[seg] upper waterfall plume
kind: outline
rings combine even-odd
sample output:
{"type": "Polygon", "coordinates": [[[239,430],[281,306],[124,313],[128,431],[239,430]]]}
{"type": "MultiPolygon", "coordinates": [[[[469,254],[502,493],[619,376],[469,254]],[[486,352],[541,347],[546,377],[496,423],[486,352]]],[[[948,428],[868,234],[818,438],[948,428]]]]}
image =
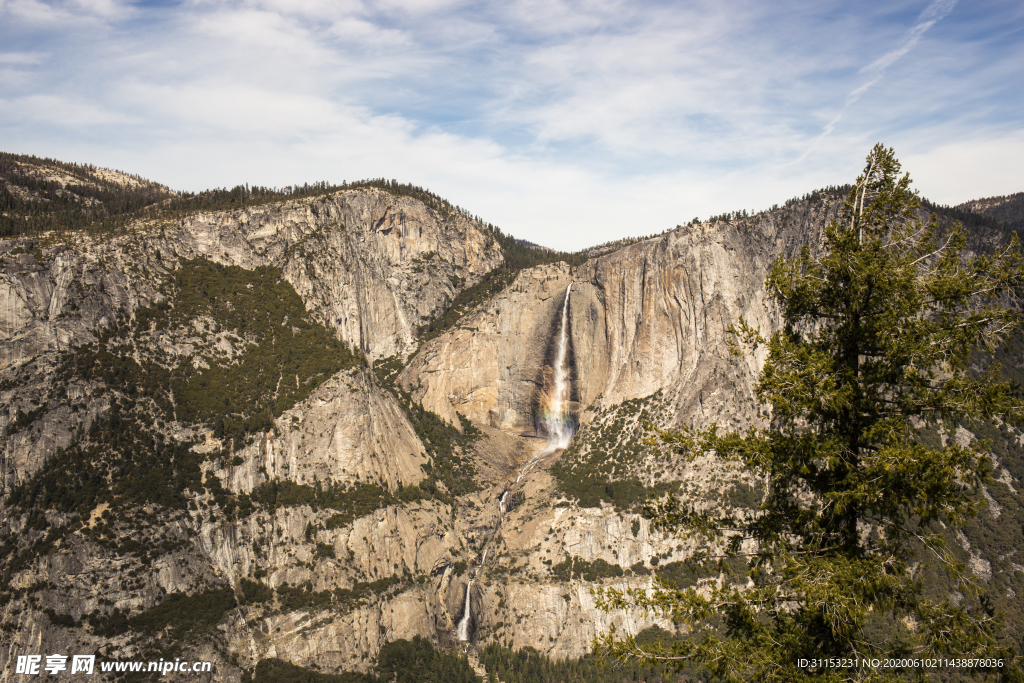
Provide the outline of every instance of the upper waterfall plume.
{"type": "Polygon", "coordinates": [[[541,397],[538,419],[539,429],[547,435],[547,444],[541,452],[547,454],[566,447],[575,432],[575,425],[568,411],[569,393],[568,373],[566,368],[568,340],[568,308],[572,283],[567,287],[561,314],[561,318],[553,370],[553,382],[549,389],[541,397]]]}

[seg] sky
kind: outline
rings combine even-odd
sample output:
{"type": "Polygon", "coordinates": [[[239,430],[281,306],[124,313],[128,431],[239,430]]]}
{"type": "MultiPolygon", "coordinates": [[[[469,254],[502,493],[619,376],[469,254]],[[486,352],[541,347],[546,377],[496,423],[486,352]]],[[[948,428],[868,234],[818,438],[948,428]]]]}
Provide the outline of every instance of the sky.
{"type": "Polygon", "coordinates": [[[568,251],[623,237],[658,233],[687,221],[735,210],[757,211],[820,187],[854,182],[873,143],[891,145],[923,196],[943,205],[1024,190],[1024,3],[1014,0],[695,2],[379,0],[242,0],[236,1],[0,0],[0,150],[120,169],[189,192],[244,183],[272,186],[381,177],[421,185],[516,236],[568,251]]]}

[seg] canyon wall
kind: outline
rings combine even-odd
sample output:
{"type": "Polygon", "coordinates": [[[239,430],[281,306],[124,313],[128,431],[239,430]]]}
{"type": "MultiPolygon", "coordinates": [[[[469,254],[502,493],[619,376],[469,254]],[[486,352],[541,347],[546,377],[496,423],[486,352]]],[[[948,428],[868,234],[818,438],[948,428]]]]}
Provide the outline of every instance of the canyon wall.
{"type": "MultiPolygon", "coordinates": [[[[674,481],[684,497],[721,506],[744,474],[711,457],[688,462],[646,451],[639,443],[643,422],[739,425],[754,419],[749,397],[765,355],[730,356],[727,330],[742,317],[767,334],[779,324],[763,283],[773,260],[808,245],[817,250],[822,228],[840,205],[823,195],[739,220],[686,225],[572,267],[562,262],[525,269],[506,287],[437,337],[421,343],[417,327],[445,310],[459,293],[503,262],[501,250],[489,230],[465,216],[372,188],[247,208],[140,222],[117,237],[0,241],[0,524],[7,553],[0,599],[0,680],[13,680],[11,658],[27,652],[95,652],[111,658],[141,659],[158,644],[216,663],[214,680],[237,681],[263,658],[276,657],[323,672],[366,671],[387,641],[419,635],[448,650],[496,642],[561,658],[581,657],[611,624],[630,635],[667,621],[597,607],[593,587],[651,587],[655,569],[688,558],[694,543],[654,530],[635,508],[572,495],[557,472],[573,458],[593,458],[599,488],[628,480],[632,487],[674,481]],[[237,444],[210,425],[174,419],[149,420],[156,442],[185,445],[200,471],[176,508],[111,499],[90,509],[27,509],[11,504],[12,491],[46,481],[47,464],[75,443],[105,437],[89,433],[120,404],[149,400],[62,371],[69,353],[168,301],[167,284],[184,262],[197,257],[250,270],[276,265],[315,319],[371,360],[335,373],[237,444]],[[571,282],[568,313],[570,408],[581,426],[570,449],[533,461],[544,442],[535,435],[538,392],[551,372],[559,315],[571,282]],[[139,626],[168,600],[208,595],[229,593],[229,605],[197,640],[165,643],[175,624],[155,634],[139,626]],[[468,644],[457,643],[455,629],[471,577],[474,634],[468,644]],[[347,515],[347,496],[379,496],[380,503],[347,515]],[[574,561],[596,569],[588,580],[571,573],[574,561]],[[466,433],[462,442],[420,407],[466,433]],[[337,501],[315,496],[332,486],[344,491],[337,501]],[[394,384],[378,361],[390,359],[398,373],[394,384]],[[437,472],[461,466],[444,484],[437,472]],[[515,502],[503,515],[499,499],[515,502]]],[[[133,359],[203,360],[219,353],[227,367],[256,341],[201,320],[179,331],[143,330],[126,352],[133,359]]]]}
{"type": "Polygon", "coordinates": [[[729,354],[727,329],[742,317],[768,334],[775,330],[777,314],[769,303],[764,284],[769,266],[779,254],[792,254],[806,242],[817,248],[821,227],[837,214],[838,202],[806,203],[737,221],[683,226],[592,260],[574,270],[563,264],[539,267],[522,272],[511,287],[462,321],[458,328],[427,343],[404,371],[400,380],[424,406],[453,421],[456,410],[476,421],[512,431],[533,428],[534,395],[551,352],[550,339],[567,284],[574,282],[570,303],[570,329],[575,400],[580,409],[594,405],[612,405],[661,391],[671,398],[678,419],[705,421],[742,418],[733,397],[749,395],[764,353],[738,360],[729,354]]]}
{"type": "Polygon", "coordinates": [[[39,241],[0,241],[0,254],[6,254],[0,276],[0,368],[20,363],[38,354],[64,350],[91,340],[118,316],[129,316],[160,297],[156,290],[162,278],[181,260],[200,257],[249,269],[267,265],[278,266],[317,319],[373,358],[411,352],[415,347],[416,326],[441,312],[459,292],[502,261],[500,248],[485,228],[457,212],[439,212],[414,199],[371,188],[338,192],[319,198],[277,203],[224,212],[193,214],[174,222],[164,219],[136,223],[129,234],[111,238],[76,234],[71,241],[52,236],[38,248],[39,241]]]}

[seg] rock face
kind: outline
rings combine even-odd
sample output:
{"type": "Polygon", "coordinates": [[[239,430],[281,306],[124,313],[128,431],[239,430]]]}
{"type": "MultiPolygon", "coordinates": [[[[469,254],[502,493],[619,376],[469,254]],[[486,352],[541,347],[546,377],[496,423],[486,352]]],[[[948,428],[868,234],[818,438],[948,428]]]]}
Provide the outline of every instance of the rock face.
{"type": "Polygon", "coordinates": [[[374,358],[409,352],[415,347],[416,326],[439,311],[463,288],[502,262],[500,248],[484,228],[459,213],[441,214],[418,201],[370,188],[344,191],[317,199],[305,199],[227,212],[191,215],[175,223],[153,221],[135,226],[136,234],[112,239],[77,239],[75,244],[39,245],[38,241],[6,241],[0,244],[0,367],[7,367],[42,353],[58,351],[89,341],[117,315],[130,316],[159,297],[154,290],[161,276],[179,260],[200,256],[249,269],[264,265],[278,265],[316,318],[374,358]]]}
{"type": "MultiPolygon", "coordinates": [[[[607,507],[584,508],[564,499],[545,469],[551,459],[528,465],[541,442],[516,435],[533,433],[538,390],[552,370],[555,333],[570,282],[569,331],[573,406],[595,429],[621,402],[662,391],[667,416],[718,418],[728,413],[731,398],[749,389],[756,363],[738,371],[726,361],[725,328],[740,316],[771,329],[761,284],[772,255],[791,248],[835,207],[825,205],[733,224],[687,226],[593,260],[574,270],[561,263],[522,271],[512,285],[417,351],[398,378],[413,400],[455,426],[463,415],[489,432],[472,456],[495,485],[461,497],[393,503],[339,524],[332,509],[298,501],[230,517],[208,485],[184,512],[146,522],[112,519],[98,506],[83,529],[16,575],[18,585],[55,587],[36,594],[36,612],[16,600],[5,607],[8,622],[17,611],[19,627],[4,637],[8,653],[22,652],[33,642],[90,652],[111,634],[102,625],[112,606],[129,614],[146,613],[168,593],[199,594],[213,586],[228,585],[244,606],[226,613],[204,646],[219,665],[217,679],[233,679],[264,656],[328,670],[365,670],[385,641],[420,634],[451,645],[470,577],[474,642],[494,639],[561,657],[580,656],[596,634],[611,624],[633,633],[658,622],[596,608],[591,580],[560,580],[549,568],[571,560],[618,568],[617,585],[650,585],[650,578],[629,568],[685,557],[686,547],[648,529],[645,519],[607,507]],[[137,561],[104,543],[169,543],[145,574],[123,573],[137,561]],[[501,515],[499,497],[510,487],[523,503],[501,515]],[[259,584],[274,598],[246,597],[259,584]],[[81,589],[60,590],[73,574],[81,589]],[[82,625],[98,611],[97,626],[82,625]]],[[[110,408],[113,399],[94,383],[64,383],[65,400],[52,397],[62,354],[164,300],[163,286],[181,262],[197,257],[244,268],[279,267],[314,318],[376,359],[415,351],[416,328],[502,259],[492,235],[460,214],[441,213],[415,200],[365,188],[323,197],[138,224],[131,235],[64,244],[3,242],[0,337],[8,414],[2,416],[5,490],[33,477],[57,449],[66,447],[110,408]],[[46,407],[26,428],[17,421],[38,406],[46,407]]],[[[422,480],[435,460],[397,399],[368,369],[342,371],[274,420],[274,428],[225,455],[228,444],[200,425],[167,424],[167,438],[192,441],[204,460],[201,475],[241,501],[275,481],[304,487],[375,484],[395,493],[422,480]]],[[[181,337],[159,337],[164,352],[179,358],[213,347],[230,363],[242,347],[210,321],[199,321],[181,337]]],[[[130,632],[113,639],[109,656],[131,656],[146,642],[130,632]]],[[[28,518],[17,512],[5,521],[8,535],[24,529],[28,518]]]]}
{"type": "MultiPolygon", "coordinates": [[[[0,369],[13,372],[36,357],[39,364],[21,374],[19,393],[9,386],[7,415],[0,413],[0,430],[13,419],[19,406],[14,397],[31,385],[44,394],[53,355],[92,341],[118,319],[132,319],[138,310],[162,300],[159,288],[180,261],[198,256],[250,269],[266,265],[279,266],[315,318],[373,358],[407,353],[414,348],[417,324],[450,302],[458,291],[501,262],[500,249],[485,229],[458,213],[441,214],[408,197],[394,197],[377,189],[344,191],[320,199],[268,205],[226,213],[193,215],[174,224],[152,222],[135,226],[135,234],[111,239],[81,238],[74,246],[21,240],[0,242],[0,369]]],[[[9,438],[4,445],[6,468],[30,475],[55,448],[67,446],[69,435],[65,429],[47,445],[9,438]]],[[[409,471],[394,470],[385,479],[409,478],[409,471]]],[[[416,451],[403,442],[401,450],[416,451]]]]}
{"type": "MultiPolygon", "coordinates": [[[[651,587],[653,567],[683,560],[694,550],[692,544],[656,531],[637,513],[566,493],[552,466],[597,461],[602,491],[607,482],[680,483],[682,493],[711,507],[733,493],[745,476],[711,457],[690,463],[658,458],[636,445],[644,421],[743,424],[754,418],[748,399],[764,356],[736,360],[727,353],[728,328],[741,317],[768,334],[777,327],[777,314],[768,303],[763,283],[773,258],[817,241],[840,204],[824,195],[738,221],[688,225],[587,261],[575,269],[563,263],[522,270],[509,287],[467,314],[448,331],[418,347],[417,326],[444,311],[457,294],[502,262],[501,250],[489,230],[460,214],[373,188],[235,210],[140,222],[118,237],[0,241],[0,541],[6,544],[0,600],[0,680],[14,680],[12,658],[20,654],[99,651],[104,659],[148,659],[158,644],[188,658],[215,661],[213,679],[237,681],[262,658],[276,657],[323,671],[369,670],[383,643],[419,635],[452,649],[469,582],[474,646],[495,641],[561,658],[581,656],[610,624],[630,634],[666,622],[596,607],[594,586],[651,587]],[[199,257],[248,269],[276,266],[315,320],[380,363],[337,371],[237,444],[208,424],[153,416],[146,425],[157,443],[185,445],[176,458],[198,463],[177,507],[126,503],[114,496],[97,505],[27,509],[12,503],[19,484],[47,482],[48,463],[104,422],[118,405],[144,405],[147,396],[67,373],[69,351],[144,317],[146,309],[168,305],[167,284],[184,262],[199,257]],[[568,323],[571,404],[581,426],[569,451],[535,457],[544,442],[535,436],[538,391],[552,370],[555,334],[570,283],[568,323]],[[178,622],[161,620],[160,604],[188,598],[227,605],[207,623],[189,625],[201,637],[168,643],[178,622]],[[464,430],[464,417],[484,433],[464,447],[444,422],[464,430]],[[353,512],[345,505],[360,494],[380,497],[353,512]],[[475,467],[477,485],[458,488],[469,476],[466,462],[475,467]],[[317,496],[333,486],[341,500],[317,496]]],[[[135,361],[221,357],[228,368],[255,341],[198,319],[184,330],[145,329],[125,354],[135,361]]]]}
{"type": "Polygon", "coordinates": [[[426,344],[402,375],[402,382],[424,406],[453,421],[455,410],[477,421],[511,430],[532,428],[534,400],[544,366],[550,364],[552,331],[568,284],[573,283],[570,299],[570,335],[574,372],[574,398],[582,407],[596,403],[612,405],[664,391],[671,397],[680,417],[711,421],[736,410],[732,397],[749,393],[763,358],[750,359],[745,367],[737,367],[726,346],[727,329],[741,318],[769,333],[775,329],[777,315],[768,304],[763,282],[773,259],[781,253],[792,253],[838,212],[838,202],[804,205],[734,222],[685,226],[588,262],[573,273],[567,266],[543,266],[523,272],[512,286],[479,311],[463,319],[459,328],[426,344]]]}
{"type": "Polygon", "coordinates": [[[228,213],[202,214],[184,219],[180,226],[162,227],[162,239],[153,242],[157,250],[164,244],[179,257],[203,256],[248,268],[267,264],[280,265],[286,277],[320,321],[374,358],[409,353],[414,347],[416,327],[450,302],[465,283],[470,284],[502,261],[500,250],[493,238],[475,222],[458,213],[441,214],[418,201],[372,188],[340,192],[324,198],[279,204],[228,213]]]}
{"type": "Polygon", "coordinates": [[[36,242],[0,241],[0,366],[4,370],[17,366],[38,355],[62,351],[93,340],[98,331],[108,326],[118,314],[132,314],[138,307],[151,304],[158,296],[154,281],[141,276],[134,259],[127,258],[124,246],[128,241],[113,242],[83,238],[74,250],[61,244],[43,251],[36,242]]]}
{"type": "Polygon", "coordinates": [[[544,369],[551,364],[551,340],[567,287],[573,278],[565,265],[542,266],[522,272],[512,285],[482,309],[465,317],[453,331],[427,343],[401,376],[402,383],[423,406],[457,425],[456,411],[475,421],[509,431],[532,430],[534,404],[544,369]]]}
{"type": "Polygon", "coordinates": [[[421,466],[427,462],[423,446],[406,416],[396,403],[373,382],[367,371],[350,375],[339,375],[323,385],[306,401],[285,412],[277,421],[280,435],[270,432],[237,453],[245,462],[225,475],[225,485],[237,493],[251,493],[256,486],[270,479],[285,479],[309,486],[317,482],[351,484],[366,480],[379,483],[392,490],[421,481],[424,474],[421,466]]]}
{"type": "MultiPolygon", "coordinates": [[[[1011,195],[984,198],[969,201],[955,207],[963,211],[982,215],[1001,222],[1004,227],[1004,235],[1006,229],[1019,231],[1024,223],[1024,192],[1019,192],[1011,195]]],[[[972,226],[972,233],[976,232],[976,226],[972,226]]]]}
{"type": "MultiPolygon", "coordinates": [[[[0,471],[5,495],[41,470],[58,448],[67,448],[119,399],[100,383],[56,378],[67,353],[165,300],[164,285],[182,261],[199,257],[248,269],[276,265],[315,318],[374,358],[413,350],[417,324],[441,311],[459,292],[501,262],[501,252],[489,231],[458,213],[434,210],[413,199],[366,189],[224,213],[192,215],[176,223],[150,221],[134,225],[130,235],[57,244],[52,239],[0,241],[0,397],[6,408],[0,415],[0,471]]],[[[10,657],[42,643],[51,651],[92,652],[105,640],[122,655],[141,654],[135,641],[100,626],[84,626],[90,614],[137,613],[159,603],[166,593],[200,594],[210,586],[225,584],[241,595],[240,579],[252,576],[272,590],[296,585],[298,603],[342,589],[347,606],[334,621],[311,632],[309,619],[292,609],[225,614],[226,635],[191,654],[220,662],[220,678],[237,679],[239,670],[222,659],[230,653],[253,662],[262,656],[279,656],[309,665],[362,669],[387,639],[432,634],[444,599],[433,586],[414,583],[463,550],[447,506],[428,503],[385,507],[341,525],[331,522],[333,511],[299,504],[237,518],[225,517],[210,494],[192,491],[191,512],[141,520],[112,518],[106,502],[91,512],[84,528],[59,540],[57,548],[18,570],[5,590],[34,585],[36,607],[67,620],[58,622],[18,601],[5,600],[4,680],[13,675],[10,657]],[[166,544],[149,569],[139,572],[150,560],[125,552],[126,544],[166,544]]],[[[228,444],[195,425],[169,424],[161,428],[168,439],[195,441],[206,482],[217,480],[240,500],[268,481],[286,481],[302,486],[375,484],[393,492],[423,480],[426,451],[404,411],[367,369],[340,373],[275,420],[274,428],[224,457],[228,444]]],[[[150,352],[184,358],[212,346],[229,361],[240,349],[208,323],[197,321],[191,337],[145,338],[161,348],[135,350],[136,360],[150,352]]],[[[23,518],[4,508],[4,538],[26,533],[23,518]]],[[[69,520],[68,514],[49,513],[53,525],[69,520]]]]}

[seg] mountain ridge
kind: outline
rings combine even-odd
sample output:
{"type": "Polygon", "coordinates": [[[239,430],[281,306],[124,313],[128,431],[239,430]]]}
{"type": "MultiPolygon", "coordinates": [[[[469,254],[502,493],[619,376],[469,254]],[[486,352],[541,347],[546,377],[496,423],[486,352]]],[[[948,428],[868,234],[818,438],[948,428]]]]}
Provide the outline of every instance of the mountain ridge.
{"type": "MultiPolygon", "coordinates": [[[[533,647],[548,658],[580,658],[595,635],[613,624],[630,634],[671,622],[598,609],[588,588],[593,584],[647,586],[656,572],[680,576],[694,545],[652,530],[636,506],[649,493],[679,492],[707,505],[750,507],[758,484],[725,462],[669,460],[641,446],[646,422],[744,425],[757,418],[748,399],[759,370],[758,357],[734,364],[725,343],[727,327],[740,315],[770,332],[778,319],[764,299],[764,274],[774,257],[818,244],[820,229],[842,207],[842,189],[816,192],[764,212],[691,223],[586,259],[531,263],[535,255],[501,250],[506,236],[459,211],[443,211],[408,193],[368,185],[260,204],[127,222],[116,233],[10,238],[0,241],[0,402],[1,486],[0,663],[11,680],[12,658],[35,647],[123,658],[178,656],[215,661],[215,680],[239,680],[270,659],[333,672],[368,671],[386,643],[422,637],[445,651],[457,652],[456,621],[473,604],[473,646],[533,647]],[[553,340],[570,281],[568,312],[573,415],[581,429],[568,449],[536,461],[538,394],[551,370],[553,340]],[[185,605],[215,606],[193,625],[200,637],[186,638],[185,605]],[[460,302],[450,319],[428,335],[424,329],[460,302]]],[[[1024,459],[1013,427],[994,432],[1001,478],[986,491],[996,503],[958,550],[995,590],[1024,592],[1008,551],[1024,545],[1017,536],[985,541],[1018,518],[1024,459]]],[[[1006,226],[984,224],[975,239],[979,249],[1008,240],[1006,226]]]]}

